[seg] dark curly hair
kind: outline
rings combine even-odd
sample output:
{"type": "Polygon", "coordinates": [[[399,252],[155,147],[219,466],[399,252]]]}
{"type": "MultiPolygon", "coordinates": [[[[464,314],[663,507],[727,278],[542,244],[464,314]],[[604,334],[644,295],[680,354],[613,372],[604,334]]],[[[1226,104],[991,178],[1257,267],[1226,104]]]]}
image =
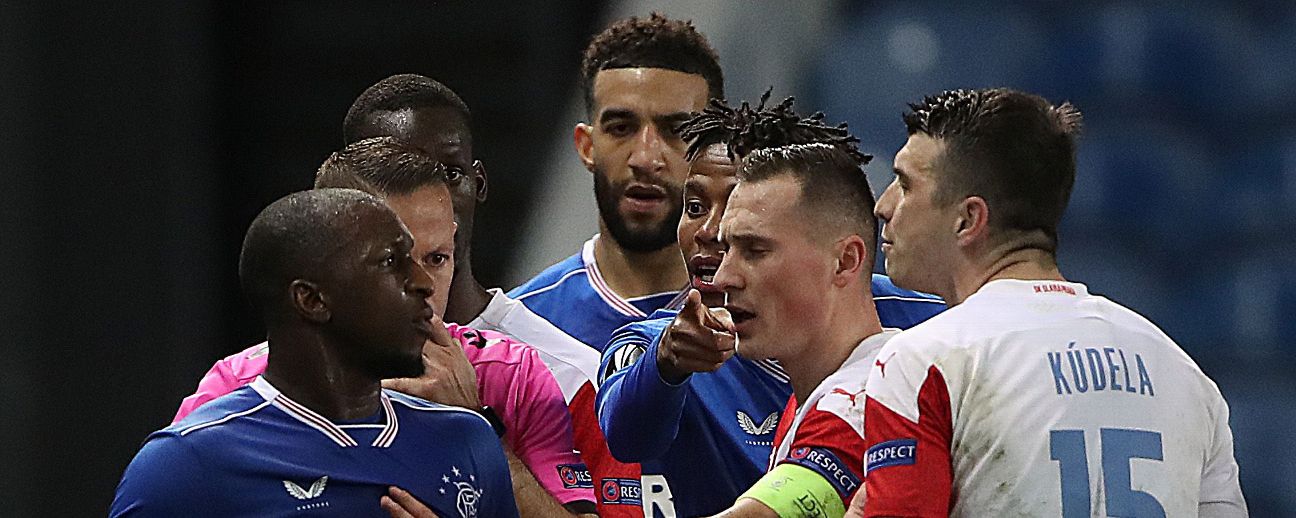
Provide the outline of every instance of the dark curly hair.
{"type": "Polygon", "coordinates": [[[793,110],[794,99],[790,96],[774,107],[766,108],[771,92],[766,90],[755,109],[746,101],[734,109],[719,99],[711,99],[706,109],[681,125],[679,129],[682,137],[690,143],[685,156],[691,160],[708,147],[715,144],[726,144],[730,157],[741,159],[737,173],[740,182],[755,183],[786,176],[793,178],[801,187],[800,201],[817,220],[817,234],[833,238],[849,232],[861,236],[868,247],[867,266],[871,269],[875,254],[877,224],[873,214],[874,198],[862,167],[873,157],[858,150],[859,139],[850,134],[845,123],[833,127],[824,123],[825,116],[821,111],[804,118],[793,110]]]}
{"type": "Polygon", "coordinates": [[[593,88],[596,75],[603,70],[622,68],[662,68],[701,76],[706,80],[709,98],[724,98],[724,81],[717,54],[703,35],[696,30],[691,21],[669,19],[655,11],[648,18],[631,17],[616,22],[594,37],[584,52],[582,66],[582,83],[587,111],[591,115],[594,110],[593,88]]]}
{"type": "Polygon", "coordinates": [[[714,144],[727,143],[730,158],[745,156],[757,149],[800,144],[821,143],[839,148],[859,164],[867,164],[872,158],[858,149],[859,139],[850,134],[846,122],[832,127],[823,122],[825,115],[820,111],[802,119],[793,109],[794,97],[788,97],[774,107],[765,108],[773,89],[765,91],[755,109],[745,100],[736,108],[729,107],[723,99],[711,99],[704,110],[679,126],[677,130],[685,141],[690,142],[685,158],[691,161],[701,151],[714,144]]]}

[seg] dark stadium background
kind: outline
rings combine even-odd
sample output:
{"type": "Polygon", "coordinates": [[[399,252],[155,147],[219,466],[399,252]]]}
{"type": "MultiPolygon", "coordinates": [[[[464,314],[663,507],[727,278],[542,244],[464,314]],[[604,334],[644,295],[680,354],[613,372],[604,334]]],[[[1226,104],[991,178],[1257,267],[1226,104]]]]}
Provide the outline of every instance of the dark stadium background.
{"type": "Polygon", "coordinates": [[[476,269],[486,283],[509,287],[574,250],[594,227],[588,174],[572,166],[567,139],[576,116],[576,66],[585,40],[614,16],[658,9],[695,20],[719,48],[733,98],[753,98],[768,85],[851,125],[877,159],[868,169],[877,189],[886,184],[891,156],[905,140],[898,116],[906,100],[947,87],[1012,86],[1075,102],[1088,116],[1076,191],[1061,234],[1063,272],[1154,319],[1216,379],[1230,403],[1244,490],[1254,516],[1276,516],[1296,507],[1296,360],[1296,121],[1296,5],[1281,2],[1185,3],[1171,9],[1129,1],[980,3],[896,2],[523,2],[176,2],[152,0],[111,3],[0,0],[0,409],[0,516],[102,516],[123,469],[147,433],[164,425],[210,363],[257,340],[262,331],[237,292],[236,263],[242,232],[261,207],[286,193],[308,187],[313,168],[340,143],[340,120],[356,94],[392,72],[417,72],[439,79],[460,93],[475,112],[476,154],[489,164],[490,201],[478,211],[476,269]]]}

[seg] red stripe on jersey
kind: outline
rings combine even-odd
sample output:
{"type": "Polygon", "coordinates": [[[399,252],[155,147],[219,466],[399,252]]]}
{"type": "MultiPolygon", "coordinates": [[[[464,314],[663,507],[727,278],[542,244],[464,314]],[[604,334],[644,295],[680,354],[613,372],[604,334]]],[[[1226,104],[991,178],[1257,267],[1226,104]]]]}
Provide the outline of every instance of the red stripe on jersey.
{"type": "Polygon", "coordinates": [[[856,427],[833,412],[819,410],[817,401],[814,408],[809,409],[797,427],[787,457],[778,463],[797,463],[824,475],[838,491],[844,506],[848,507],[851,499],[859,489],[858,482],[864,479],[864,458],[866,447],[865,439],[860,436],[856,427]],[[828,452],[832,456],[815,457],[816,452],[828,452]],[[812,456],[798,462],[798,457],[804,457],[807,453],[812,456]]]}
{"type": "Polygon", "coordinates": [[[952,504],[952,462],[951,457],[952,421],[948,389],[940,371],[932,365],[918,393],[919,421],[915,423],[893,411],[871,397],[867,398],[865,406],[865,434],[868,448],[892,441],[916,440],[912,463],[879,467],[868,473],[866,479],[867,503],[864,516],[948,517],[952,504]]]}
{"type": "MultiPolygon", "coordinates": [[[[595,391],[592,384],[587,382],[579,389],[570,402],[569,407],[573,422],[573,437],[575,446],[580,452],[580,457],[588,468],[596,489],[601,488],[605,479],[624,479],[641,480],[641,469],[639,464],[622,463],[614,458],[608,448],[595,411],[595,391]]],[[[602,498],[596,498],[598,515],[603,518],[643,518],[644,512],[642,505],[604,504],[602,498]]]]}
{"type": "Polygon", "coordinates": [[[767,471],[773,469],[774,465],[773,459],[780,446],[784,441],[795,419],[797,410],[797,401],[794,393],[789,399],[779,419],[773,441],[773,449],[771,452],[770,462],[767,467],[767,471]]]}

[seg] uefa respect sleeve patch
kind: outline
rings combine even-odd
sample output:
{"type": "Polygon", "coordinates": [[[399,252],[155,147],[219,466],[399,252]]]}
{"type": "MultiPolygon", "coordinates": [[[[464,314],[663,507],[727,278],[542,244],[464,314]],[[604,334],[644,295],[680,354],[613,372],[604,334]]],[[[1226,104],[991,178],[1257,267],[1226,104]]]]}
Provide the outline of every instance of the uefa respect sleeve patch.
{"type": "Polygon", "coordinates": [[[842,498],[846,498],[860,486],[861,480],[850,468],[828,449],[813,447],[799,447],[792,450],[784,462],[791,462],[811,470],[822,476],[829,482],[842,498]]]}
{"type": "Polygon", "coordinates": [[[641,480],[618,478],[601,478],[600,499],[602,504],[609,505],[627,505],[642,506],[641,480]]]}
{"type": "Polygon", "coordinates": [[[866,474],[878,468],[915,464],[916,458],[916,452],[917,440],[908,438],[888,441],[877,444],[867,450],[865,464],[866,474]]]}
{"type": "Polygon", "coordinates": [[[576,488],[589,489],[593,489],[593,482],[589,471],[585,464],[562,464],[555,466],[565,489],[571,489],[576,488]]]}

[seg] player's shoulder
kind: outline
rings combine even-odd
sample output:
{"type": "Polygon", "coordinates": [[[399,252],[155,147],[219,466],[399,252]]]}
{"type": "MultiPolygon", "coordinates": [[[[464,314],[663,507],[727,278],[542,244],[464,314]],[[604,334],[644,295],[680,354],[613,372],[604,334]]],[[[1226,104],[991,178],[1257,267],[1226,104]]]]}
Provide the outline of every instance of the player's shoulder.
{"type": "Polygon", "coordinates": [[[224,375],[232,378],[240,383],[246,383],[263,373],[267,364],[270,346],[267,340],[225,357],[219,361],[214,368],[222,370],[224,375]]]}
{"type": "Polygon", "coordinates": [[[901,350],[912,356],[936,357],[952,349],[969,346],[963,331],[969,320],[963,315],[965,307],[956,306],[933,316],[920,324],[892,335],[883,348],[890,351],[901,350]]]}
{"type": "Polygon", "coordinates": [[[657,310],[647,319],[625,324],[612,333],[608,343],[601,356],[598,381],[600,385],[607,381],[613,374],[634,364],[663,333],[673,320],[676,312],[669,310],[657,310]]]}
{"type": "Polygon", "coordinates": [[[814,410],[831,413],[846,422],[860,425],[862,434],[863,407],[865,386],[872,370],[876,365],[879,353],[890,341],[902,332],[895,330],[886,330],[865,339],[856,347],[838,369],[825,378],[814,392],[815,401],[814,410]]]}
{"type": "Polygon", "coordinates": [[[499,364],[516,366],[539,361],[538,355],[530,345],[500,332],[482,330],[455,324],[446,324],[447,329],[452,337],[456,339],[465,352],[466,357],[475,366],[481,364],[499,364]]]}
{"type": "Polygon", "coordinates": [[[195,410],[183,419],[150,435],[150,439],[164,437],[189,438],[193,440],[204,439],[227,432],[232,428],[244,425],[246,418],[265,410],[271,403],[249,386],[243,386],[227,394],[208,402],[195,410]]]}
{"type": "Polygon", "coordinates": [[[510,298],[521,300],[553,294],[554,290],[560,290],[568,285],[577,286],[580,284],[570,284],[574,280],[583,280],[586,273],[582,255],[578,253],[548,267],[532,278],[521,285],[508,292],[510,298]]]}
{"type": "Polygon", "coordinates": [[[940,296],[905,289],[895,285],[893,281],[886,275],[873,273],[871,280],[871,289],[875,300],[891,300],[924,304],[931,304],[944,305],[944,301],[940,296]]]}
{"type": "Polygon", "coordinates": [[[652,341],[658,336],[664,332],[678,314],[678,311],[664,309],[655,311],[646,319],[625,324],[612,333],[609,340],[609,345],[604,354],[620,344],[634,342],[646,344],[652,341]]]}
{"type": "Polygon", "coordinates": [[[445,405],[429,401],[416,396],[388,389],[383,389],[383,393],[388,397],[399,416],[404,417],[408,416],[420,421],[435,421],[439,423],[459,423],[474,427],[478,424],[485,424],[488,430],[490,429],[489,422],[481,415],[474,411],[463,408],[445,405]]]}

